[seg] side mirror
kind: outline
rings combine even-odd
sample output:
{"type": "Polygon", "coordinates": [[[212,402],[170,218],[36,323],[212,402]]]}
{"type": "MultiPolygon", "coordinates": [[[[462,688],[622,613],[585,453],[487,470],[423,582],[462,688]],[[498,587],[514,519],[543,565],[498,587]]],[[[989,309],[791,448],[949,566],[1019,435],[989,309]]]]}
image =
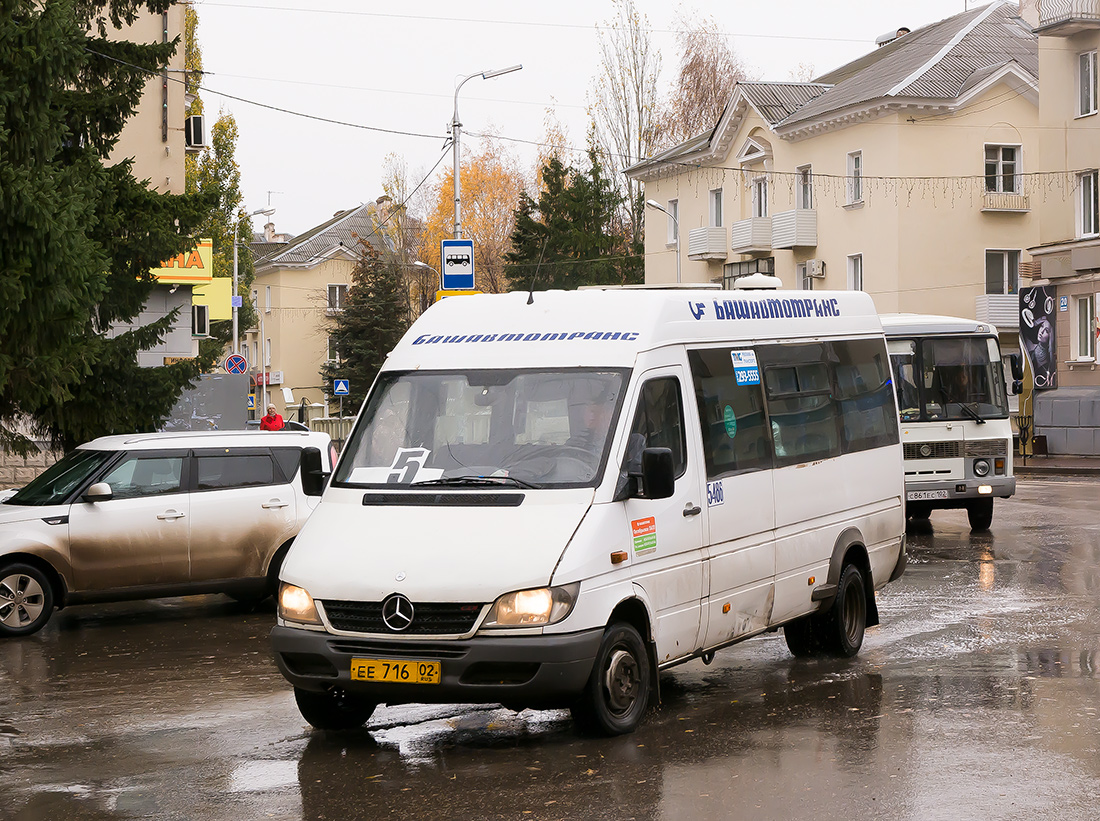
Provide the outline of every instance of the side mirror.
{"type": "Polygon", "coordinates": [[[1022,379],[1014,379],[1011,384],[1009,388],[1011,395],[1018,395],[1022,393],[1023,389],[1023,383],[1022,379]]]}
{"type": "MultiPolygon", "coordinates": [[[[1020,355],[1014,353],[1009,356],[1010,368],[1012,379],[1016,382],[1022,381],[1024,373],[1020,355]]],[[[1019,390],[1014,390],[1014,393],[1019,393],[1019,390]]]]}
{"type": "Polygon", "coordinates": [[[301,472],[303,492],[308,496],[322,496],[329,475],[323,469],[321,453],[317,447],[308,447],[303,449],[300,468],[301,472]]]}
{"type": "Polygon", "coordinates": [[[645,499],[662,499],[671,497],[674,491],[675,483],[675,472],[671,448],[651,447],[645,449],[642,454],[642,481],[645,499]]]}
{"type": "Polygon", "coordinates": [[[113,496],[113,491],[110,485],[105,482],[99,482],[91,485],[82,496],[83,501],[90,503],[100,502],[110,500],[113,496]]]}

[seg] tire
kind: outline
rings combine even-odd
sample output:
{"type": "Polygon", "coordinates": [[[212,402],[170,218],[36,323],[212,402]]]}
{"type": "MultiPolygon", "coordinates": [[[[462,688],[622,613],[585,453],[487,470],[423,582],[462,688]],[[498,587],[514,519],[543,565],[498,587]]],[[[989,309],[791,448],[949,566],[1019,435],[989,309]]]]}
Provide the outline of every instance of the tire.
{"type": "Polygon", "coordinates": [[[12,637],[29,635],[41,629],[51,617],[54,606],[54,592],[50,580],[43,571],[32,565],[21,563],[0,566],[0,637],[12,637]]]}
{"type": "Polygon", "coordinates": [[[862,644],[867,620],[867,596],[862,573],[854,564],[847,564],[841,574],[835,601],[823,620],[822,627],[823,643],[830,654],[842,657],[851,657],[857,654],[862,644]]]}
{"type": "Polygon", "coordinates": [[[968,505],[967,510],[969,523],[972,531],[985,531],[989,529],[993,518],[993,498],[971,501],[968,505]]]}
{"type": "Polygon", "coordinates": [[[610,736],[631,733],[639,726],[648,707],[651,690],[651,662],[646,646],[637,630],[631,625],[620,622],[611,625],[606,629],[597,653],[591,674],[580,699],[572,707],[573,718],[580,729],[610,736]]]}
{"type": "Polygon", "coordinates": [[[915,521],[924,521],[930,519],[931,509],[928,505],[922,504],[911,504],[906,508],[907,517],[911,518],[915,521]]]}
{"type": "Polygon", "coordinates": [[[784,625],[784,637],[789,650],[794,657],[803,658],[819,655],[821,651],[818,622],[816,614],[799,618],[784,625]]]}
{"type": "Polygon", "coordinates": [[[306,690],[296,687],[294,692],[297,705],[301,714],[310,725],[319,730],[350,730],[362,727],[371,716],[376,708],[376,703],[350,694],[339,688],[333,688],[320,692],[306,690]]]}

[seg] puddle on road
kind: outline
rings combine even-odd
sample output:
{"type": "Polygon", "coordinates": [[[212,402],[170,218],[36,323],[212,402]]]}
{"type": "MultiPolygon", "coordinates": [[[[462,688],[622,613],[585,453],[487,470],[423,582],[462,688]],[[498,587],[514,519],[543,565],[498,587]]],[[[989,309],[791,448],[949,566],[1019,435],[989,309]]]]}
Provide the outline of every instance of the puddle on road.
{"type": "Polygon", "coordinates": [[[253,760],[242,762],[236,766],[230,774],[228,788],[230,792],[236,793],[265,791],[277,789],[292,785],[296,786],[298,782],[298,762],[293,760],[253,760]]]}

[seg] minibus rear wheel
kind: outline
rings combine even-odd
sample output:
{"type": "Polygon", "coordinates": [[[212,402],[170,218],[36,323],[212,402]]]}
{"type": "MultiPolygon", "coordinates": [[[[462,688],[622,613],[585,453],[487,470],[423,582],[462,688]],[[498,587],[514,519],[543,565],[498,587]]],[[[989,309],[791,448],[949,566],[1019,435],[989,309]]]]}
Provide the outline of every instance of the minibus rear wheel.
{"type": "Polygon", "coordinates": [[[862,573],[856,565],[847,563],[841,574],[835,600],[825,617],[822,634],[828,648],[833,655],[844,657],[851,657],[857,654],[862,645],[867,619],[867,595],[862,573]]]}
{"type": "Polygon", "coordinates": [[[591,674],[581,697],[571,708],[574,720],[579,729],[611,736],[632,733],[641,723],[649,703],[651,675],[650,658],[644,642],[636,629],[628,623],[616,622],[606,629],[597,653],[591,674]]]}
{"type": "Polygon", "coordinates": [[[319,730],[349,730],[361,727],[372,715],[377,705],[376,703],[348,693],[340,688],[331,688],[325,691],[311,691],[295,687],[295,699],[300,712],[309,724],[319,730]]]}

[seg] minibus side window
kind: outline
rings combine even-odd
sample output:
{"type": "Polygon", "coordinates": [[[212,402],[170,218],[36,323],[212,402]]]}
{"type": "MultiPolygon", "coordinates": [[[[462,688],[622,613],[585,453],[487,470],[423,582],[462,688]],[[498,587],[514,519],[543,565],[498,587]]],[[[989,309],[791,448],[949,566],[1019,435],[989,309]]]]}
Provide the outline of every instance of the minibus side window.
{"type": "Polygon", "coordinates": [[[677,479],[686,472],[686,441],[684,420],[679,382],[675,377],[662,377],[649,380],[642,387],[638,405],[631,430],[627,458],[631,463],[631,472],[641,472],[641,450],[648,447],[666,447],[671,449],[677,479]]]}
{"type": "Polygon", "coordinates": [[[758,374],[755,383],[737,384],[731,348],[689,351],[688,355],[698,407],[708,481],[733,473],[771,468],[772,464],[770,437],[767,431],[763,400],[758,374]]]}
{"type": "Polygon", "coordinates": [[[891,386],[890,363],[882,340],[863,339],[832,342],[837,389],[836,394],[841,414],[842,448],[845,453],[854,452],[896,444],[899,440],[899,431],[891,386]]]}
{"type": "Polygon", "coordinates": [[[840,455],[839,411],[831,383],[830,372],[835,355],[829,342],[811,344],[761,346],[758,351],[767,401],[767,407],[778,466],[786,466],[840,455]]]}

